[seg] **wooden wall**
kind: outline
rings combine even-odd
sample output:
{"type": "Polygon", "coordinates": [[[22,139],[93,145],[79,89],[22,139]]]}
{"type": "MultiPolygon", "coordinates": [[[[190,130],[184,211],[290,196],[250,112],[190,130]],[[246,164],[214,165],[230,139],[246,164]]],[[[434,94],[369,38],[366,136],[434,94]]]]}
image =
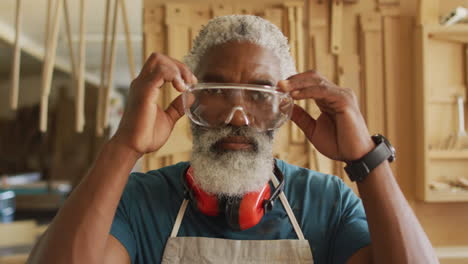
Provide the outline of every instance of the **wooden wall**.
{"type": "MultiPolygon", "coordinates": [[[[416,121],[422,117],[415,104],[419,96],[416,85],[420,69],[417,64],[419,60],[415,54],[419,48],[415,37],[423,19],[425,23],[437,23],[439,14],[445,14],[453,7],[467,5],[468,1],[454,0],[432,0],[320,0],[298,1],[263,0],[259,1],[228,1],[216,2],[205,0],[190,1],[144,0],[144,53],[146,58],[152,52],[162,52],[180,59],[187,52],[196,33],[203,24],[215,15],[240,13],[260,15],[274,22],[290,37],[298,67],[302,69],[315,69],[340,85],[354,89],[360,101],[361,109],[367,121],[371,133],[381,133],[387,135],[397,148],[398,160],[392,165],[399,183],[434,245],[439,247],[456,246],[468,246],[468,230],[461,223],[468,223],[468,202],[452,202],[436,203],[419,200],[416,196],[416,188],[422,183],[417,176],[416,164],[418,160],[417,140],[423,132],[416,121]]],[[[341,165],[330,161],[317,153],[291,123],[281,130],[274,154],[291,163],[338,175],[349,183],[343,173],[341,165]]],[[[145,156],[145,169],[153,169],[189,158],[191,146],[188,122],[184,120],[178,124],[176,131],[166,146],[160,152],[145,156]]],[[[175,94],[168,86],[161,98],[161,104],[167,104],[175,94]]],[[[307,102],[306,107],[315,115],[317,110],[312,102],[307,102]]]]}

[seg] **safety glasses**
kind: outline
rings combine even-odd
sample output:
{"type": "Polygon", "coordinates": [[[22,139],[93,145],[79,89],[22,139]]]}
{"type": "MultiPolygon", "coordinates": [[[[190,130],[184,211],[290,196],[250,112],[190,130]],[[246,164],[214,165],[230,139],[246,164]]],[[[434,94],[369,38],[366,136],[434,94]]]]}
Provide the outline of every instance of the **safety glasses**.
{"type": "Polygon", "coordinates": [[[291,116],[293,105],[293,101],[289,94],[278,91],[272,86],[241,84],[219,83],[201,83],[189,87],[183,94],[183,102],[185,114],[196,124],[201,126],[214,128],[224,126],[230,123],[235,119],[240,120],[243,124],[251,127],[260,132],[278,128],[288,120],[291,116]]]}

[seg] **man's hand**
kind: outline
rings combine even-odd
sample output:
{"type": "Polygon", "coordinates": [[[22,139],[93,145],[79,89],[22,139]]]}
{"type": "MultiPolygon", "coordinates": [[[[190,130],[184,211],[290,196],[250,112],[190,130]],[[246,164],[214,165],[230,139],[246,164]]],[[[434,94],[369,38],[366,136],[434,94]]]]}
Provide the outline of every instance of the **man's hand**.
{"type": "Polygon", "coordinates": [[[320,116],[316,120],[312,117],[302,108],[295,104],[291,118],[301,129],[309,140],[321,153],[330,158],[335,160],[350,161],[359,159],[373,149],[375,146],[371,139],[363,117],[359,109],[356,97],[352,90],[347,88],[342,88],[330,82],[314,71],[309,71],[294,75],[289,78],[278,83],[280,89],[291,94],[292,98],[296,100],[314,99],[321,112],[320,116]]]}
{"type": "Polygon", "coordinates": [[[180,62],[167,56],[161,54],[153,53],[146,62],[138,77],[131,84],[128,102],[118,129],[112,140],[127,147],[139,155],[155,151],[161,148],[168,139],[173,128],[177,120],[184,114],[181,96],[178,96],[169,106],[165,111],[157,104],[157,100],[160,93],[161,86],[166,82],[172,82],[173,86],[181,93],[185,88],[185,84],[194,84],[198,81],[187,66],[180,62]]]}

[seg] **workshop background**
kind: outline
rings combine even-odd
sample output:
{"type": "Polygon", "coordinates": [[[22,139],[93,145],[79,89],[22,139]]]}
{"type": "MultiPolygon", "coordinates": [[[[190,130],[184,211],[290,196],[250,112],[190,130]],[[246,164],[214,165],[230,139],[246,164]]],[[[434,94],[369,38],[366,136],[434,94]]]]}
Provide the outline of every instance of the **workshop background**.
{"type": "MultiPolygon", "coordinates": [[[[129,83],[138,73],[144,60],[153,52],[161,52],[180,60],[188,52],[198,31],[212,17],[230,14],[252,14],[266,18],[278,26],[287,35],[298,71],[314,69],[341,86],[352,88],[358,96],[361,108],[371,132],[385,134],[397,149],[397,161],[392,165],[399,184],[432,242],[442,263],[468,263],[468,137],[464,120],[468,79],[468,0],[315,0],[301,1],[259,0],[255,1],[161,0],[130,1],[126,0],[73,1],[61,0],[1,0],[0,8],[0,263],[24,263],[35,240],[45,229],[66,197],[87,171],[100,147],[114,132],[122,114],[129,83]]],[[[288,123],[279,132],[274,155],[293,164],[336,175],[357,191],[356,187],[347,178],[340,163],[330,161],[315,150],[294,124],[288,123]]],[[[146,171],[190,159],[191,139],[188,119],[184,117],[177,125],[169,141],[160,151],[144,156],[134,170],[146,171]]],[[[166,106],[178,92],[168,87],[161,94],[159,103],[166,106]]],[[[300,102],[314,116],[319,112],[313,101],[300,102]]]]}

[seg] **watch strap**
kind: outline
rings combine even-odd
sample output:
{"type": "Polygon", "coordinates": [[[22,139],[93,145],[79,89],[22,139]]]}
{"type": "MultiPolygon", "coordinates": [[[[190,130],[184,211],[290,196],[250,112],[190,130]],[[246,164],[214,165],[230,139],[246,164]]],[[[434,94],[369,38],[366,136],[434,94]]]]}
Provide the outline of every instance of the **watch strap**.
{"type": "Polygon", "coordinates": [[[363,181],[368,174],[379,165],[386,160],[388,160],[393,154],[389,147],[382,141],[371,151],[363,157],[357,161],[349,162],[345,168],[344,168],[347,173],[352,181],[356,181],[359,182],[363,181]]]}

